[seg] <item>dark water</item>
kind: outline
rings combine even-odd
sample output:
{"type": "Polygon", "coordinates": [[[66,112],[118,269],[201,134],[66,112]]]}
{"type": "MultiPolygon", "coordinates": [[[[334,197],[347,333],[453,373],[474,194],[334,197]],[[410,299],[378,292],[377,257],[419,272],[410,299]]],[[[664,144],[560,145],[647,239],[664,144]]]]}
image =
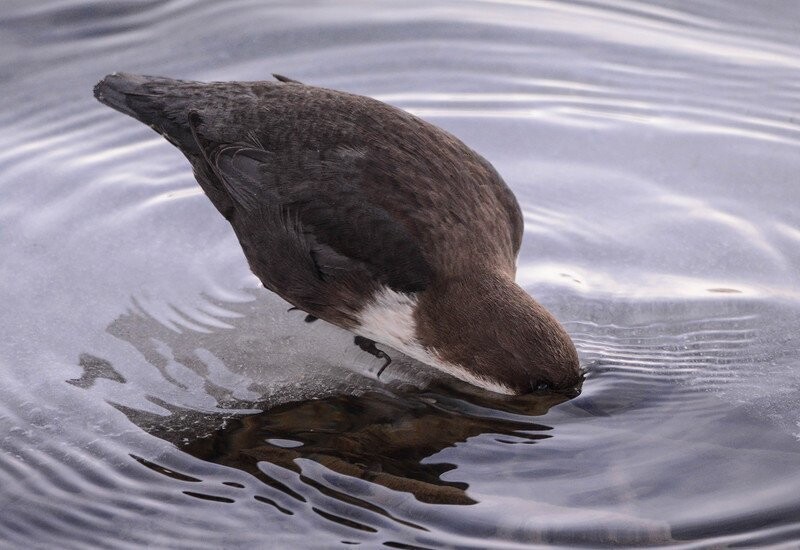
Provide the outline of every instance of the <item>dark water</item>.
{"type": "Polygon", "coordinates": [[[800,544],[800,7],[790,1],[508,1],[438,2],[149,2],[5,1],[0,8],[0,374],[0,537],[8,547],[368,547],[509,548],[548,545],[786,546],[800,544]],[[373,374],[382,362],[356,349],[346,333],[320,322],[310,325],[278,299],[257,287],[230,229],[201,194],[180,154],[145,127],[94,102],[90,88],[104,74],[118,70],[206,80],[261,79],[276,71],[310,83],[371,95],[410,110],[454,132],[492,161],[521,199],[527,225],[519,269],[519,281],[566,323],[590,372],[582,396],[569,402],[500,400],[437,380],[426,368],[398,359],[378,383],[373,374]]]}

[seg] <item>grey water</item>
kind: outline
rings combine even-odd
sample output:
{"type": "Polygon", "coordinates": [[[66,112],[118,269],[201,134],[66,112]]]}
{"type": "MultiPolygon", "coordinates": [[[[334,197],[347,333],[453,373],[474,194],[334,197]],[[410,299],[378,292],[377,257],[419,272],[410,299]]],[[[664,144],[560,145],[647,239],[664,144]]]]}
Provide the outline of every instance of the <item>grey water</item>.
{"type": "Polygon", "coordinates": [[[518,0],[282,2],[10,0],[0,6],[0,535],[0,545],[11,548],[272,547],[506,548],[550,546],[794,547],[800,539],[800,4],[790,1],[666,0],[662,2],[518,0]],[[201,80],[259,80],[277,72],[305,82],[377,97],[444,127],[488,158],[513,188],[525,213],[526,227],[517,280],[565,323],[589,372],[581,396],[566,402],[504,400],[468,390],[399,355],[378,381],[374,374],[382,362],[354,347],[350,335],[322,322],[308,324],[251,276],[233,233],[199,190],[181,154],[149,129],[95,102],[93,83],[114,70],[201,80]]]}

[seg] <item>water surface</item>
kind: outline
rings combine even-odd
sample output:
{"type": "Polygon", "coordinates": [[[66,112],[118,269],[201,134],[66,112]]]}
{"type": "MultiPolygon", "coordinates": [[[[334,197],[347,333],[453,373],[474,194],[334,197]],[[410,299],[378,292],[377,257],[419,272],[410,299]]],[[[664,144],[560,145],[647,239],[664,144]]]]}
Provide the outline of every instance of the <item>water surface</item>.
{"type": "Polygon", "coordinates": [[[0,439],[0,538],[10,547],[272,547],[513,548],[540,544],[720,546],[796,544],[800,539],[800,193],[800,40],[796,29],[800,8],[792,2],[611,1],[308,2],[52,2],[5,1],[0,18],[0,331],[0,439]],[[571,401],[503,400],[458,387],[400,356],[377,382],[380,361],[354,348],[350,335],[322,322],[308,324],[252,277],[231,229],[201,194],[182,155],[149,129],[95,102],[90,89],[104,74],[120,70],[203,80],[261,80],[274,71],[307,82],[364,94],[401,106],[451,131],[492,161],[520,199],[526,222],[518,281],[563,320],[590,372],[581,396],[571,401]]]}

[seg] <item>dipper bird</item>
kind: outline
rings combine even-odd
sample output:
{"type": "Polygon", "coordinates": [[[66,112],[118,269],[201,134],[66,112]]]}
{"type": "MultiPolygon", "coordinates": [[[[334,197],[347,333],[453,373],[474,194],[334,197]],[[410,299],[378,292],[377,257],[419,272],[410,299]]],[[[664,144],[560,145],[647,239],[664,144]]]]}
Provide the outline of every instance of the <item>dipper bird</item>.
{"type": "Polygon", "coordinates": [[[522,212],[513,194],[491,164],[451,134],[408,113],[371,98],[308,85],[275,74],[276,81],[206,83],[120,73],[106,76],[93,90],[97,100],[150,126],[186,155],[205,194],[234,229],[251,269],[264,286],[301,310],[354,333],[357,345],[375,355],[389,359],[374,343],[383,344],[468,383],[502,394],[523,394],[551,389],[575,395],[582,378],[575,346],[555,318],[513,281],[523,230],[522,212]]]}

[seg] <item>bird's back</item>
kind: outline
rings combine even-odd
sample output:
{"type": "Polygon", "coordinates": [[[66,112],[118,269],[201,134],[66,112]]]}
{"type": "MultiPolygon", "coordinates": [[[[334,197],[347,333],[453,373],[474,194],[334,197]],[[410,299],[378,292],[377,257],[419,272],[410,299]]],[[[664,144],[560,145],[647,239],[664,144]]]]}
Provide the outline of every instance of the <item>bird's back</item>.
{"type": "Polygon", "coordinates": [[[515,197],[489,163],[454,136],[410,114],[370,98],[291,82],[198,83],[153,77],[120,74],[108,76],[94,90],[99,100],[148,124],[183,151],[210,189],[204,190],[228,219],[243,204],[278,203],[296,211],[314,235],[348,256],[361,257],[390,254],[395,261],[416,251],[402,249],[410,242],[438,277],[449,277],[479,262],[512,273],[522,234],[522,217],[515,197]],[[369,247],[371,232],[379,240],[369,247]]]}

